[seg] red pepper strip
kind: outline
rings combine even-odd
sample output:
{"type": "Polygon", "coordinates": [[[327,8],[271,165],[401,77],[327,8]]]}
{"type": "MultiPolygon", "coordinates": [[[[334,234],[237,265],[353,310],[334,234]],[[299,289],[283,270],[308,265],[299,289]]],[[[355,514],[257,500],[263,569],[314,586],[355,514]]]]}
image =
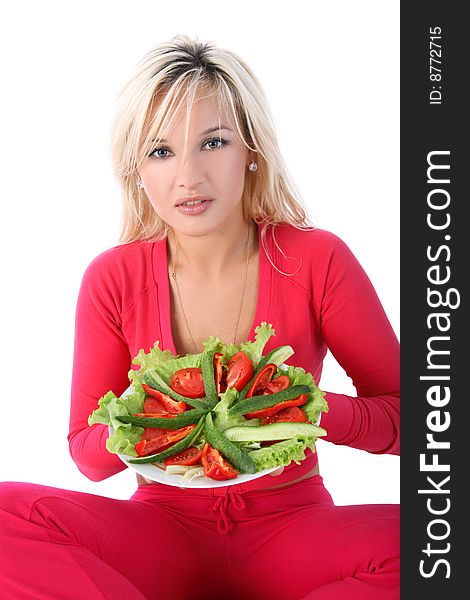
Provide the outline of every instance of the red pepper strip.
{"type": "Polygon", "coordinates": [[[289,407],[296,406],[300,406],[306,403],[308,399],[308,394],[302,394],[296,398],[279,403],[271,407],[266,408],[250,413],[245,414],[244,416],[249,419],[254,418],[264,418],[273,416],[281,410],[289,407]]]}
{"type": "Polygon", "coordinates": [[[151,396],[157,399],[159,403],[163,406],[164,410],[165,410],[173,414],[178,414],[182,412],[186,411],[187,407],[186,403],[182,401],[176,401],[169,396],[158,391],[145,384],[142,384],[144,391],[151,396]]]}
{"type": "Polygon", "coordinates": [[[245,398],[250,398],[263,392],[264,390],[271,380],[274,374],[277,370],[277,366],[273,363],[269,363],[262,368],[254,380],[247,393],[245,398]]]}
{"type": "Polygon", "coordinates": [[[143,412],[146,413],[164,413],[168,412],[161,403],[157,399],[152,396],[147,396],[144,401],[143,412]]]}
{"type": "Polygon", "coordinates": [[[143,433],[142,440],[150,440],[163,435],[171,431],[170,429],[162,428],[145,428],[143,433]]]}
{"type": "Polygon", "coordinates": [[[201,461],[204,468],[204,475],[215,480],[224,480],[236,478],[238,473],[232,466],[220,453],[217,449],[213,448],[210,444],[206,443],[202,452],[201,461]]]}
{"type": "Polygon", "coordinates": [[[215,352],[213,361],[214,363],[215,382],[217,394],[224,392],[226,389],[226,385],[224,381],[224,371],[222,363],[221,358],[223,354],[219,352],[215,352]]]}
{"type": "Polygon", "coordinates": [[[194,423],[185,427],[176,430],[172,430],[158,437],[148,440],[143,439],[135,445],[135,448],[138,456],[145,456],[157,453],[166,449],[174,443],[179,441],[188,435],[196,426],[194,423]]]}
{"type": "Polygon", "coordinates": [[[135,413],[132,415],[136,417],[155,418],[173,418],[176,416],[174,413],[164,412],[158,412],[152,413],[146,412],[144,413],[135,413]]]}

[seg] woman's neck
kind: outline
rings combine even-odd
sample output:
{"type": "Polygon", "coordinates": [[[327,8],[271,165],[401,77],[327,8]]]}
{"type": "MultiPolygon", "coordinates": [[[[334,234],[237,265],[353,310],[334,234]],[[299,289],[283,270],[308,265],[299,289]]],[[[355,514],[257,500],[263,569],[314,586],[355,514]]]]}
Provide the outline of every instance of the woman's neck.
{"type": "Polygon", "coordinates": [[[230,266],[246,259],[247,253],[250,256],[258,250],[258,243],[257,225],[252,221],[248,223],[244,221],[242,226],[237,228],[232,227],[222,228],[205,236],[191,237],[172,230],[168,235],[169,247],[169,261],[172,268],[179,271],[188,270],[211,279],[219,275],[230,266]]]}

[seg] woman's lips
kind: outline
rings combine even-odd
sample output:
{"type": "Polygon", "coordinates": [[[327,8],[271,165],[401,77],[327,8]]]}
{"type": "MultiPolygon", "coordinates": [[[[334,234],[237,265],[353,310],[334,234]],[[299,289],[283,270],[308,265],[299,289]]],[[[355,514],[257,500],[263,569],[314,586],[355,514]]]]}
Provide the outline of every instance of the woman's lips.
{"type": "Polygon", "coordinates": [[[187,215],[197,215],[205,212],[213,201],[213,199],[209,198],[196,198],[192,199],[188,199],[181,203],[176,205],[176,209],[180,212],[187,215]]]}

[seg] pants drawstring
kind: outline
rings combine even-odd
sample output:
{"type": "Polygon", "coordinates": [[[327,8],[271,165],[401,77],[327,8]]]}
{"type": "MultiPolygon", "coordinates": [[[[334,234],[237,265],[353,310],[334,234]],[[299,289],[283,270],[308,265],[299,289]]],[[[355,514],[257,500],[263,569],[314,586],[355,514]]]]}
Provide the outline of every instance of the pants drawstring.
{"type": "Polygon", "coordinates": [[[217,526],[218,531],[222,534],[227,534],[230,530],[230,523],[228,519],[227,512],[231,500],[236,510],[241,511],[246,508],[246,504],[241,494],[235,492],[231,492],[229,487],[227,492],[225,495],[217,497],[212,508],[213,513],[218,511],[217,526]]]}

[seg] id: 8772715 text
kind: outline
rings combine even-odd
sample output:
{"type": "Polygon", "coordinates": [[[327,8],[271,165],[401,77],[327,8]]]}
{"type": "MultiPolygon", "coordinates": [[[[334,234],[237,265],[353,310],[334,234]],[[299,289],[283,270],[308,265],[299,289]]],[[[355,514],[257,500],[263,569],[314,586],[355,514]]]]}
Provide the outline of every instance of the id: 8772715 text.
{"type": "Polygon", "coordinates": [[[441,42],[442,38],[441,34],[442,32],[441,27],[430,27],[429,34],[429,79],[432,88],[429,94],[429,103],[432,105],[440,105],[442,101],[442,47],[441,42]]]}

